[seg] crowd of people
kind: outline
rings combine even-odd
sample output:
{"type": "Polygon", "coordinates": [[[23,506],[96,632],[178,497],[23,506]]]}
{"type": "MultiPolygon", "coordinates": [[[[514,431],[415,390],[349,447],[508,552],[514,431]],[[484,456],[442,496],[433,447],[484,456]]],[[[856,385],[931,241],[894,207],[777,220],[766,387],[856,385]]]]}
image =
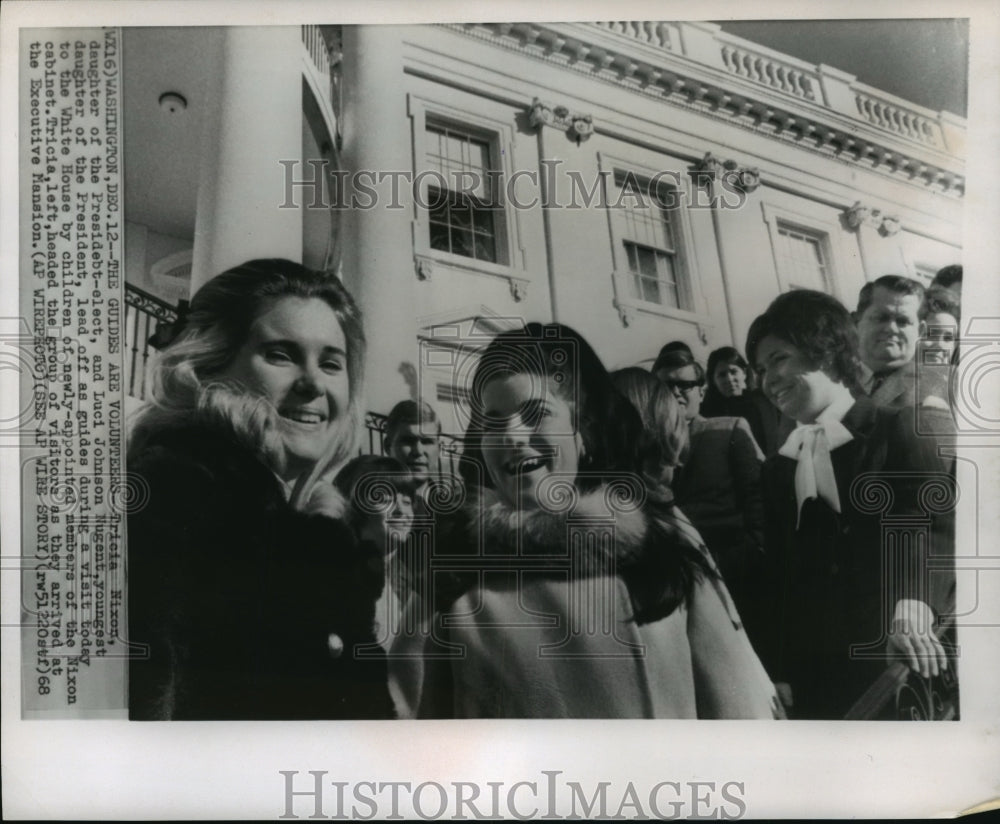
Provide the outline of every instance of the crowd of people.
{"type": "Polygon", "coordinates": [[[131,424],[127,468],[145,478],[150,494],[128,519],[129,697],[130,717],[138,719],[276,719],[518,717],[843,719],[889,663],[900,660],[927,679],[952,666],[940,629],[954,611],[953,515],[946,505],[925,513],[925,483],[952,478],[946,442],[953,429],[951,388],[960,315],[961,267],[946,267],[929,287],[893,274],[865,284],[853,313],[827,294],[801,289],[781,294],[750,326],[744,352],[728,345],[711,353],[705,368],[685,341],[666,342],[649,370],[634,366],[610,373],[587,341],[567,325],[534,323],[497,335],[482,352],[467,392],[469,415],[456,477],[440,470],[441,419],[426,401],[401,400],[385,419],[383,455],[357,455],[364,394],[365,333],[360,311],[338,279],[285,260],[254,260],[216,276],[196,292],[186,316],[161,337],[151,399],[131,424]],[[882,536],[887,507],[929,523],[927,540],[891,543],[882,536]]]}

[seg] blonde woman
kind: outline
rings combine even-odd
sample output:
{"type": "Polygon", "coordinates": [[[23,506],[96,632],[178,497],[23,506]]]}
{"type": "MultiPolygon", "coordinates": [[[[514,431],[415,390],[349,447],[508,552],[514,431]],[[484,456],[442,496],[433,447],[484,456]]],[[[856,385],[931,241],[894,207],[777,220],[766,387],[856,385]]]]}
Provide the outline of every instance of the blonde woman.
{"type": "Polygon", "coordinates": [[[364,337],[361,316],[350,295],[335,278],[286,260],[254,260],[216,276],[195,294],[186,321],[163,353],[155,373],[152,400],[133,426],[128,453],[129,471],[141,475],[149,486],[148,504],[130,514],[128,570],[130,641],[137,646],[130,667],[130,717],[143,719],[220,719],[386,717],[394,714],[386,686],[384,660],[372,654],[374,606],[384,582],[379,557],[368,558],[339,516],[338,498],[325,477],[352,453],[362,404],[364,337]]]}

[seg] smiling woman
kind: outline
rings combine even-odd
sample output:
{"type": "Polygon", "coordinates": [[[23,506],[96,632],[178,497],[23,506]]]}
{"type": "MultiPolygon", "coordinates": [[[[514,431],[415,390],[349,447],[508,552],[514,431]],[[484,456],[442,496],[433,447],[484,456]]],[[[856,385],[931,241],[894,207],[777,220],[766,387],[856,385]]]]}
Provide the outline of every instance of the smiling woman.
{"type": "Polygon", "coordinates": [[[776,706],[773,690],[743,631],[728,594],[697,533],[654,485],[639,449],[645,442],[640,415],[619,392],[589,344],[568,326],[532,324],[496,337],[481,355],[471,387],[471,415],[461,464],[468,504],[452,517],[439,519],[435,553],[458,556],[460,572],[447,575],[449,567],[424,572],[450,649],[462,650],[450,660],[426,659],[422,685],[406,684],[398,692],[419,699],[401,710],[425,717],[670,717],[772,718],[776,706]]]}
{"type": "Polygon", "coordinates": [[[904,661],[926,678],[939,676],[949,665],[949,654],[939,637],[940,623],[954,610],[954,569],[948,564],[954,550],[954,493],[948,481],[953,470],[940,438],[915,429],[914,410],[885,410],[860,392],[861,365],[856,327],[846,309],[834,297],[808,290],[793,290],[778,297],[749,327],[746,351],[768,400],[799,424],[779,451],[765,462],[761,476],[765,513],[768,574],[757,595],[758,633],[753,639],[775,681],[790,686],[790,715],[797,718],[830,720],[843,718],[891,662],[904,661]],[[894,542],[886,532],[890,506],[892,519],[920,522],[926,531],[920,540],[894,542]],[[925,491],[932,485],[942,490],[941,500],[929,510],[925,491]]]}
{"type": "Polygon", "coordinates": [[[141,412],[130,432],[128,472],[142,476],[149,488],[148,505],[130,512],[128,520],[129,639],[146,650],[130,663],[129,716],[140,719],[374,718],[392,716],[384,663],[374,642],[374,606],[384,583],[380,555],[359,547],[344,522],[328,474],[351,453],[359,412],[365,342],[360,313],[337,279],[286,260],[255,260],[225,272],[208,282],[193,298],[187,324],[163,352],[155,372],[151,404],[141,412]],[[361,646],[369,655],[354,655],[361,646]]]}

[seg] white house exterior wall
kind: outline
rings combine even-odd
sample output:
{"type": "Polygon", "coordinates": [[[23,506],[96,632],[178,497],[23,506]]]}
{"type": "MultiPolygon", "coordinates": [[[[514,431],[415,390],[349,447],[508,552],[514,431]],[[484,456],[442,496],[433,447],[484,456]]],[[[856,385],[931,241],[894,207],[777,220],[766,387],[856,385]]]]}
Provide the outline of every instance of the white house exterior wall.
{"type": "MultiPolygon", "coordinates": [[[[358,82],[369,92],[343,111],[346,124],[357,118],[367,126],[353,135],[356,140],[371,142],[373,131],[391,133],[397,162],[404,142],[412,147],[414,102],[467,112],[470,126],[481,118],[510,124],[514,131],[507,168],[545,174],[542,162],[558,162],[558,192],[569,193],[568,171],[578,172],[590,187],[602,171],[621,166],[676,172],[689,189],[688,169],[706,154],[759,170],[761,184],[739,209],[686,209],[686,255],[693,281],[691,313],[658,314],[654,306],[622,314],[615,305],[611,235],[606,208],[529,208],[516,213],[518,244],[508,269],[524,288],[516,291],[505,277],[477,272],[473,260],[432,261],[422,272],[413,246],[421,240],[412,209],[389,222],[375,210],[355,215],[356,220],[378,222],[381,231],[368,236],[382,251],[359,244],[345,264],[345,280],[365,297],[378,294],[378,301],[364,306],[375,337],[398,312],[390,303],[402,301],[420,330],[432,318],[463,318],[483,309],[496,315],[567,323],[579,329],[613,368],[650,359],[666,340],[685,338],[704,357],[712,348],[732,342],[741,347],[749,323],[783,287],[772,248],[775,214],[825,235],[832,277],[831,291],[850,307],[864,281],[889,272],[913,274],[960,261],[961,198],[912,175],[905,179],[770,133],[704,107],[676,104],[601,77],[575,71],[539,49],[535,53],[490,42],[491,33],[458,26],[379,27],[379,88],[345,74],[345,85],[358,82]],[[534,98],[593,118],[594,135],[579,143],[557,127],[530,128],[526,117],[534,98]],[[900,230],[894,235],[866,225],[851,229],[843,213],[857,202],[899,219],[900,230]],[[382,264],[386,244],[393,247],[391,268],[382,264]],[[394,287],[376,290],[364,284],[393,283],[394,287]]],[[[569,24],[548,28],[627,48],[629,42],[595,26],[569,24]]],[[[696,49],[719,49],[713,27],[680,27],[696,49]]],[[[416,338],[393,335],[392,357],[417,365],[416,338]]],[[[920,154],[961,167],[952,155],[899,139],[901,153],[920,154]]],[[[400,387],[373,386],[372,408],[381,409],[399,398],[400,387]]],[[[723,68],[692,66],[735,88],[749,81],[727,75],[723,68]]],[[[792,100],[810,116],[838,119],[815,102],[792,100]]],[[[655,58],[647,44],[634,43],[637,59],[655,58]]],[[[368,152],[365,159],[387,169],[387,160],[368,152]]],[[[348,130],[345,134],[345,159],[352,155],[348,130]]],[[[872,129],[863,124],[854,126],[859,138],[872,129]]],[[[941,132],[953,144],[961,131],[941,132]]],[[[774,96],[769,89],[753,88],[759,97],[774,96]]],[[[345,53],[353,41],[345,29],[345,53]]]]}

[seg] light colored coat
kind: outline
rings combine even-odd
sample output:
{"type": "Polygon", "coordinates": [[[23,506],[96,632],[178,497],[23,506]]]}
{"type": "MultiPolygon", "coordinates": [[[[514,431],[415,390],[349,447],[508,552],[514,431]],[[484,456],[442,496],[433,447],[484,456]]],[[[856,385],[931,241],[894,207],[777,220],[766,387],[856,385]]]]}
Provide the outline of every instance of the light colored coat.
{"type": "MultiPolygon", "coordinates": [[[[698,575],[687,600],[667,616],[642,624],[635,619],[632,598],[624,580],[611,570],[581,570],[586,553],[567,536],[567,526],[607,515],[605,488],[578,500],[571,519],[539,511],[520,515],[489,496],[478,523],[489,536],[489,546],[519,547],[522,553],[483,573],[482,583],[459,596],[450,609],[424,622],[424,643],[438,655],[423,661],[393,656],[413,652],[420,641],[411,635],[390,651],[390,679],[399,714],[429,717],[584,718],[773,718],[777,713],[773,688],[749,642],[722,583],[705,573],[698,575]]],[[[643,509],[615,513],[616,559],[623,562],[639,553],[678,551],[668,541],[684,541],[685,534],[661,523],[657,528],[643,509]]]]}

